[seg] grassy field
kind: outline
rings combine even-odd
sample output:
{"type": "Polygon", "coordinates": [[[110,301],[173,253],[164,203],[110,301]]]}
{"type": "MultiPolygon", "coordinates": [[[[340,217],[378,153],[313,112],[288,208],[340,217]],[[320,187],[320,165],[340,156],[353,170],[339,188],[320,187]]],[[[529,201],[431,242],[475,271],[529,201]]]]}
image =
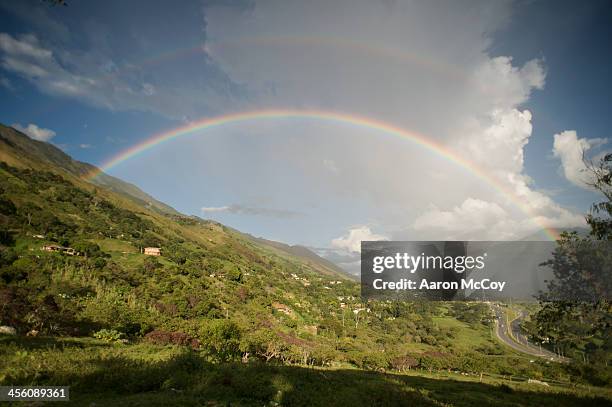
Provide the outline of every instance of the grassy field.
{"type": "Polygon", "coordinates": [[[174,346],[155,346],[147,344],[111,344],[93,339],[23,338],[0,336],[0,385],[71,385],[71,405],[115,406],[188,405],[278,405],[299,406],[336,405],[369,406],[379,405],[434,406],[446,405],[459,406],[487,405],[506,406],[597,406],[612,406],[612,390],[582,386],[572,388],[512,382],[501,379],[484,378],[448,373],[429,374],[417,371],[400,374],[349,369],[318,368],[251,363],[214,364],[198,353],[174,346]]]}
{"type": "Polygon", "coordinates": [[[468,324],[451,317],[433,317],[433,322],[438,326],[442,328],[455,328],[456,336],[453,340],[453,344],[457,349],[468,350],[476,348],[480,346],[495,344],[496,343],[491,333],[491,328],[481,325],[476,328],[473,327],[468,324]]]}

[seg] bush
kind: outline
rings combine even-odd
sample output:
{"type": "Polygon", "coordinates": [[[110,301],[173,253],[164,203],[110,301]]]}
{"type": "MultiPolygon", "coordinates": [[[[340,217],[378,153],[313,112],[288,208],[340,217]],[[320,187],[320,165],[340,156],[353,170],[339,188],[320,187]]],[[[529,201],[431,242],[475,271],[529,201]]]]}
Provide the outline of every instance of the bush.
{"type": "Polygon", "coordinates": [[[390,361],[390,364],[393,369],[400,371],[405,371],[418,366],[420,361],[410,356],[406,355],[404,356],[396,357],[390,361]]]}
{"type": "Polygon", "coordinates": [[[227,361],[235,357],[240,354],[240,345],[241,333],[238,327],[234,322],[227,320],[212,320],[203,327],[200,332],[200,336],[202,347],[221,361],[227,361]]]}
{"type": "Polygon", "coordinates": [[[145,340],[151,343],[159,345],[166,345],[170,344],[184,346],[189,346],[194,349],[200,348],[200,341],[197,339],[191,337],[187,334],[182,332],[172,332],[160,330],[154,330],[145,335],[145,340]]]}
{"type": "Polygon", "coordinates": [[[122,332],[130,336],[135,336],[140,335],[150,330],[150,326],[149,321],[153,321],[149,311],[139,304],[128,305],[127,300],[121,293],[120,290],[112,290],[96,297],[92,297],[88,298],[83,301],[83,309],[81,313],[81,317],[87,319],[93,323],[122,332]]]}
{"type": "Polygon", "coordinates": [[[101,329],[93,334],[93,336],[97,339],[103,340],[109,342],[117,342],[124,338],[124,334],[118,331],[111,329],[101,329]]]}

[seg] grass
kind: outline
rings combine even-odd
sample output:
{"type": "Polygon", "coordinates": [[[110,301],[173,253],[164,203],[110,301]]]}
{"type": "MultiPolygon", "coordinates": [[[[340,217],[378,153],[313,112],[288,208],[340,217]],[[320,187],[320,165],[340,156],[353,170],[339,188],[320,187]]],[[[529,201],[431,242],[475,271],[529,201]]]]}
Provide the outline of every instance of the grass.
{"type": "Polygon", "coordinates": [[[116,239],[104,238],[106,239],[97,239],[91,240],[95,243],[99,245],[102,251],[114,253],[118,254],[129,253],[138,253],[138,249],[128,242],[116,239]]]}
{"type": "Polygon", "coordinates": [[[433,322],[441,328],[456,328],[456,335],[453,339],[453,344],[457,349],[470,350],[485,345],[491,345],[495,343],[491,340],[492,336],[489,328],[483,325],[479,326],[475,328],[466,323],[460,321],[453,317],[433,317],[433,322]]]}
{"type": "Polygon", "coordinates": [[[465,406],[481,405],[520,406],[612,406],[612,394],[610,389],[602,389],[547,387],[487,378],[481,383],[479,377],[465,376],[448,373],[429,374],[414,371],[407,374],[397,374],[350,369],[317,368],[250,363],[212,364],[202,355],[179,347],[142,344],[120,345],[91,339],[21,338],[0,336],[0,385],[71,385],[71,405],[122,406],[203,405],[258,405],[316,406],[339,405],[364,406],[438,406],[442,405],[465,406]]]}

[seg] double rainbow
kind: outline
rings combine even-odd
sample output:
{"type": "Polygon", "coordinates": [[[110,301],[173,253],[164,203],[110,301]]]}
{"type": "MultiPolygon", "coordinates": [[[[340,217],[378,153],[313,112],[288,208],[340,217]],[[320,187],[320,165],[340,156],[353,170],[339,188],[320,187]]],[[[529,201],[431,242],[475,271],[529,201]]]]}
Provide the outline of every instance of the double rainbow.
{"type": "Polygon", "coordinates": [[[101,165],[100,170],[87,175],[86,179],[91,180],[101,172],[108,171],[119,164],[161,144],[183,136],[198,134],[216,128],[231,124],[243,122],[279,119],[308,119],[346,124],[377,131],[381,133],[404,138],[464,168],[508,198],[514,205],[531,219],[535,219],[544,231],[548,238],[555,241],[558,237],[557,232],[532,213],[531,209],[509,188],[484,170],[443,145],[423,135],[370,118],[334,112],[313,110],[273,109],[244,112],[203,119],[151,136],[142,142],[132,146],[116,155],[101,165]]]}

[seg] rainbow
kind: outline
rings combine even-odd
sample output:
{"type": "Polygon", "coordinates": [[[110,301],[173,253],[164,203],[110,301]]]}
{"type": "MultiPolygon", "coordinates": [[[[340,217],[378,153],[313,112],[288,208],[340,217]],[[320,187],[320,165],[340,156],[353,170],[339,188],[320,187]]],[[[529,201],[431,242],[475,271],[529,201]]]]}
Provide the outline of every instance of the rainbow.
{"type": "Polygon", "coordinates": [[[331,38],[312,36],[286,36],[280,37],[252,36],[252,37],[229,40],[204,42],[182,48],[164,51],[138,61],[127,63],[120,67],[114,72],[103,74],[99,78],[112,78],[122,72],[136,70],[176,60],[180,58],[200,54],[204,55],[221,47],[234,47],[247,44],[252,47],[308,47],[331,48],[337,52],[343,50],[352,50],[368,56],[385,58],[389,60],[419,66],[429,71],[458,80],[465,80],[468,74],[460,70],[455,66],[431,59],[399,48],[368,44],[364,42],[341,38],[331,38]]]}
{"type": "Polygon", "coordinates": [[[333,37],[303,36],[285,36],[281,37],[253,36],[246,38],[241,38],[234,40],[212,41],[204,45],[205,51],[214,53],[216,48],[248,45],[254,47],[300,47],[305,48],[312,47],[332,49],[336,53],[345,50],[354,51],[367,56],[384,58],[388,60],[421,67],[427,70],[456,80],[465,80],[468,74],[457,67],[438,60],[427,58],[421,54],[413,53],[401,48],[382,46],[378,44],[369,44],[362,41],[333,37]]]}
{"type": "Polygon", "coordinates": [[[511,201],[518,208],[530,218],[535,219],[541,226],[548,238],[554,241],[559,238],[557,232],[548,226],[532,212],[514,192],[483,169],[472,163],[442,144],[423,135],[370,118],[336,112],[313,110],[275,109],[243,112],[198,120],[177,128],[156,134],[137,144],[121,152],[102,164],[100,168],[85,176],[86,180],[91,180],[101,173],[106,172],[119,164],[161,144],[183,136],[192,135],[197,132],[201,132],[231,124],[257,120],[290,119],[308,119],[340,123],[378,131],[382,133],[407,139],[416,144],[450,161],[463,168],[493,187],[511,201]]]}

